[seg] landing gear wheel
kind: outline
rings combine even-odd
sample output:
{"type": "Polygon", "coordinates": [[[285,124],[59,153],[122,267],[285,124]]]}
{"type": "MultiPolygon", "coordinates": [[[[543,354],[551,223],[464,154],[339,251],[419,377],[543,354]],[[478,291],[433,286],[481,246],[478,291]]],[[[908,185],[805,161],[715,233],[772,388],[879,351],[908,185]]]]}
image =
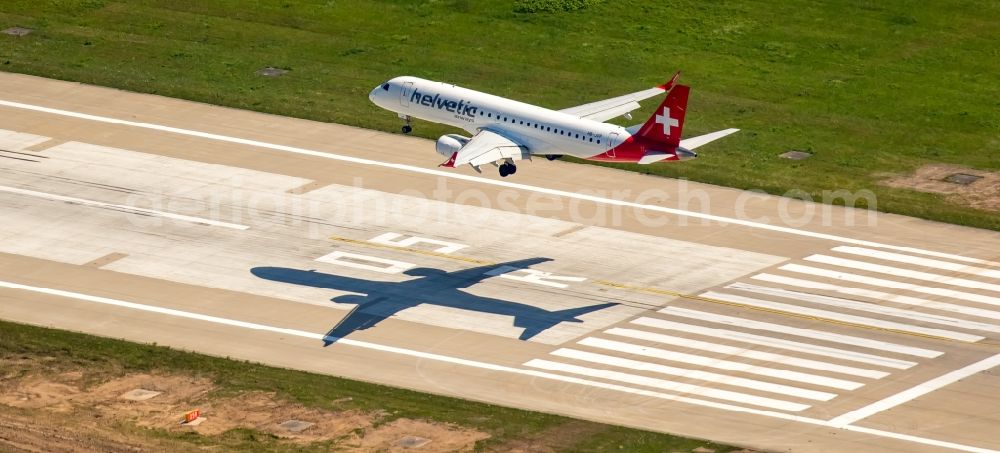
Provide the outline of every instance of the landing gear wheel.
{"type": "Polygon", "coordinates": [[[412,118],[408,115],[399,114],[399,118],[405,121],[404,127],[403,125],[401,129],[403,134],[408,134],[412,132],[412,125],[411,127],[412,118]]]}
{"type": "Polygon", "coordinates": [[[504,163],[499,166],[499,173],[501,177],[505,177],[509,175],[512,175],[516,173],[516,165],[509,163],[504,163]]]}
{"type": "Polygon", "coordinates": [[[560,159],[563,156],[561,155],[546,155],[546,159],[550,161],[552,161],[560,159]]]}

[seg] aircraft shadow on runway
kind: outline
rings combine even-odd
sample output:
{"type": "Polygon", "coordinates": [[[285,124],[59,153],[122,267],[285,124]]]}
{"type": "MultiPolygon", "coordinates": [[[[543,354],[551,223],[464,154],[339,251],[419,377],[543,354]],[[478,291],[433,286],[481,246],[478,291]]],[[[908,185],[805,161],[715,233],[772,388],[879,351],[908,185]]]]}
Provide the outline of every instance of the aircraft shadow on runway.
{"type": "Polygon", "coordinates": [[[359,293],[365,295],[346,295],[333,298],[333,302],[357,305],[354,309],[324,336],[324,346],[328,346],[355,331],[369,328],[398,312],[423,304],[428,304],[513,317],[513,326],[525,329],[518,339],[527,340],[563,322],[581,322],[579,316],[616,305],[611,302],[583,307],[551,311],[528,305],[494,298],[477,296],[460,290],[479,283],[490,276],[488,272],[501,268],[526,269],[535,264],[551,260],[548,258],[532,258],[451,272],[430,268],[414,268],[404,273],[417,278],[401,282],[382,282],[298,269],[278,267],[256,267],[251,269],[252,274],[263,279],[291,284],[359,293]]]}

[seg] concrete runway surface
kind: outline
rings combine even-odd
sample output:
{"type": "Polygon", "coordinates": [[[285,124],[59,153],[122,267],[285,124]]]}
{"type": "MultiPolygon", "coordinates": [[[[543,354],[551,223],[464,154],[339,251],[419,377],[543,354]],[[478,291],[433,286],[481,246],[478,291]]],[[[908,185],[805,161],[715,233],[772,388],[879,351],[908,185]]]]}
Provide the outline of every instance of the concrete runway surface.
{"type": "Polygon", "coordinates": [[[992,232],[563,162],[525,161],[511,179],[459,169],[439,172],[432,141],[33,77],[0,73],[0,314],[4,319],[180,348],[506,405],[777,451],[1000,451],[1000,346],[1000,234],[992,232]]]}

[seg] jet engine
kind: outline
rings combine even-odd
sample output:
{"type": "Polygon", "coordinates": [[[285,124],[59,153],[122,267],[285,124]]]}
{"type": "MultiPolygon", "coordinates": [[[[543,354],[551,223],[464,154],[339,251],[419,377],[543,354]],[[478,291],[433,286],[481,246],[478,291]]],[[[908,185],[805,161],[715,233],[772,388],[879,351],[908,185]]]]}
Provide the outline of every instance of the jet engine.
{"type": "Polygon", "coordinates": [[[436,151],[443,156],[450,157],[468,143],[472,139],[456,134],[449,134],[440,137],[436,143],[436,151]]]}

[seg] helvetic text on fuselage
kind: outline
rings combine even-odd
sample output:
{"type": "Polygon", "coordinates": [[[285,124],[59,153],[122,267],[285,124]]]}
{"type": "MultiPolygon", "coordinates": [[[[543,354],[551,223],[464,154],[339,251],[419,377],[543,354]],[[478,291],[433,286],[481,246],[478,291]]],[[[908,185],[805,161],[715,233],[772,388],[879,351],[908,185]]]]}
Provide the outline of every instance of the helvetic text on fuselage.
{"type": "Polygon", "coordinates": [[[468,121],[473,121],[473,117],[478,113],[479,108],[468,103],[464,100],[454,101],[441,98],[440,94],[430,95],[420,93],[418,90],[414,90],[410,98],[410,102],[430,107],[435,107],[440,110],[444,110],[453,113],[457,113],[456,117],[468,121]]]}

